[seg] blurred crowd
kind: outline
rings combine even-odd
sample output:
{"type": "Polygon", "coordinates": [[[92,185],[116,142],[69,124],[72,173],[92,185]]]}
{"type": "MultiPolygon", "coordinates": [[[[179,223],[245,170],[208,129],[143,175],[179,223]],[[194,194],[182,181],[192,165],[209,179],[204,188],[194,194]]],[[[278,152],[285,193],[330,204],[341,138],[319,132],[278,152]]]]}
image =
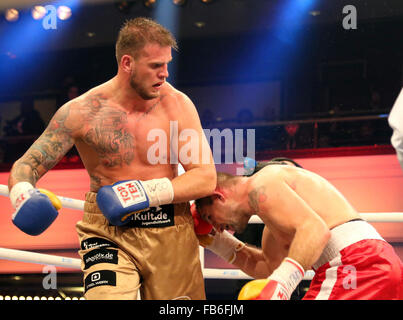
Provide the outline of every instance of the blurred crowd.
{"type": "MultiPolygon", "coordinates": [[[[242,109],[232,118],[224,119],[215,116],[213,110],[207,109],[200,112],[200,116],[203,127],[207,129],[217,128],[221,130],[228,128],[233,130],[240,129],[255,129],[255,151],[328,148],[359,146],[389,145],[392,132],[387,122],[386,116],[381,112],[389,112],[382,107],[380,93],[372,89],[367,108],[355,113],[342,111],[342,106],[337,105],[326,112],[306,115],[301,114],[298,119],[295,115],[286,115],[285,120],[279,121],[270,120],[270,116],[265,119],[254,116],[254,110],[247,108],[242,109]]],[[[3,135],[0,141],[0,164],[11,164],[22,155],[43,131],[47,125],[34,105],[34,100],[30,98],[23,98],[20,105],[20,113],[13,119],[3,121],[3,135]]],[[[83,93],[72,77],[67,77],[63,83],[62,89],[57,99],[57,105],[60,106],[83,93]]],[[[60,163],[79,163],[79,155],[74,147],[60,163]]],[[[247,141],[245,134],[244,141],[244,147],[247,141]]],[[[243,151],[246,153],[246,146],[243,151]]]]}

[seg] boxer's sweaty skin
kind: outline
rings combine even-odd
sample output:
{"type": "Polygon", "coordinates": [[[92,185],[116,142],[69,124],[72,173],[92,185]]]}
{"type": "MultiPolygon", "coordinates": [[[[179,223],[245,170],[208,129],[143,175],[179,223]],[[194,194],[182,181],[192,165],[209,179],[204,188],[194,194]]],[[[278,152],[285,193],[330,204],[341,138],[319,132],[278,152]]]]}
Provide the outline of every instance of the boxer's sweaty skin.
{"type": "MultiPolygon", "coordinates": [[[[208,153],[209,164],[202,163],[202,152],[196,162],[182,165],[187,173],[192,173],[193,177],[192,181],[199,188],[189,188],[189,176],[186,184],[184,174],[173,181],[175,196],[174,202],[186,201],[209,193],[214,187],[215,170],[210,150],[204,136],[196,109],[190,99],[164,81],[167,74],[166,67],[171,58],[171,48],[148,44],[144,49],[145,53],[139,58],[142,63],[141,89],[148,95],[146,100],[135,94],[133,86],[121,91],[121,82],[119,75],[107,82],[90,90],[86,93],[62,106],[54,115],[45,131],[23,156],[14,165],[9,178],[9,188],[19,181],[28,181],[33,185],[49,170],[58,163],[74,144],[90,176],[90,190],[95,192],[102,186],[129,179],[145,180],[164,177],[171,179],[177,177],[177,162],[171,160],[171,121],[177,125],[179,133],[186,129],[192,130],[198,135],[199,151],[208,153]],[[213,178],[207,189],[203,187],[203,181],[207,178],[213,178]],[[159,147],[155,152],[157,142],[159,147]]],[[[178,141],[178,150],[188,141],[178,141]]]]}
{"type": "Polygon", "coordinates": [[[168,75],[168,64],[172,59],[170,46],[162,46],[151,40],[140,49],[124,49],[118,63],[118,72],[115,77],[60,107],[43,133],[19,160],[14,163],[9,179],[9,190],[19,181],[28,181],[34,186],[42,176],[58,163],[67,152],[75,145],[90,178],[90,192],[87,192],[83,218],[75,226],[81,242],[103,239],[113,246],[113,262],[86,265],[88,255],[98,254],[99,248],[80,247],[79,253],[81,257],[86,299],[136,299],[138,290],[141,285],[142,299],[170,299],[181,296],[197,299],[205,299],[204,282],[199,259],[198,246],[188,201],[208,195],[214,190],[216,182],[216,171],[211,152],[207,142],[195,107],[189,98],[166,82],[168,75]],[[171,179],[174,195],[173,204],[156,210],[163,210],[162,216],[167,216],[158,228],[151,224],[140,227],[133,225],[122,228],[111,226],[97,205],[96,196],[100,187],[124,180],[145,180],[163,178],[171,179]],[[199,152],[188,163],[180,157],[181,149],[189,144],[199,152]],[[177,161],[183,165],[185,173],[177,177],[177,161]],[[92,276],[95,271],[100,278],[95,283],[92,276]],[[167,278],[167,272],[174,275],[167,278]],[[166,271],[152,272],[156,269],[166,271]]]}
{"type": "Polygon", "coordinates": [[[306,267],[317,258],[321,251],[316,248],[301,248],[308,242],[316,237],[316,233],[321,236],[320,228],[324,227],[330,230],[335,227],[350,220],[359,218],[359,214],[339,191],[325,179],[312,172],[292,166],[271,166],[263,169],[253,177],[248,195],[249,205],[265,224],[262,239],[262,246],[263,254],[267,255],[273,263],[272,269],[286,256],[294,256],[306,267]],[[302,233],[301,239],[296,232],[305,223],[307,230],[302,233]],[[276,249],[272,248],[275,244],[276,249]]]}
{"type": "Polygon", "coordinates": [[[262,237],[261,250],[249,246],[237,253],[237,257],[233,264],[255,278],[264,278],[269,276],[279,265],[285,257],[289,257],[298,262],[306,270],[318,259],[330,236],[330,229],[350,220],[359,218],[358,214],[341,193],[325,179],[314,173],[307,170],[290,165],[274,165],[265,167],[255,174],[249,177],[238,177],[229,185],[216,189],[216,196],[209,205],[207,201],[199,210],[200,215],[218,230],[227,228],[241,233],[246,227],[251,216],[258,215],[265,225],[262,237]]]}
{"type": "MultiPolygon", "coordinates": [[[[353,219],[359,218],[358,213],[340,192],[328,181],[320,176],[312,172],[292,166],[272,166],[264,169],[254,175],[248,195],[249,204],[262,220],[266,221],[270,227],[276,229],[275,222],[277,217],[281,220],[285,220],[286,216],[284,210],[277,212],[282,206],[272,207],[269,205],[275,201],[277,203],[284,202],[284,204],[291,202],[286,200],[297,199],[305,204],[326,223],[327,227],[331,229],[340,224],[353,219]]],[[[291,212],[286,215],[296,216],[291,212]]]]}

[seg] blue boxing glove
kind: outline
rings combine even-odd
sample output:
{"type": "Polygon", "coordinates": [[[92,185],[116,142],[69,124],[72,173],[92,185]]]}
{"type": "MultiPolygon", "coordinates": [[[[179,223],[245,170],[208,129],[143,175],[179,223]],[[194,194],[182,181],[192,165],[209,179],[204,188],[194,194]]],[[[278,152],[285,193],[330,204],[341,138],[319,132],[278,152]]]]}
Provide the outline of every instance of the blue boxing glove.
{"type": "Polygon", "coordinates": [[[30,235],[35,236],[40,234],[46,230],[51,225],[58,215],[58,211],[61,207],[61,202],[52,192],[42,189],[37,189],[27,182],[20,182],[13,186],[10,192],[10,199],[13,206],[16,210],[12,216],[12,220],[15,226],[16,226],[22,231],[30,235]]]}
{"type": "Polygon", "coordinates": [[[101,187],[98,191],[96,199],[98,206],[104,215],[112,225],[121,226],[127,223],[131,219],[128,219],[130,216],[138,212],[144,211],[150,207],[156,207],[173,202],[174,195],[173,187],[171,181],[167,178],[162,178],[144,181],[134,180],[120,181],[114,184],[101,187]]]}

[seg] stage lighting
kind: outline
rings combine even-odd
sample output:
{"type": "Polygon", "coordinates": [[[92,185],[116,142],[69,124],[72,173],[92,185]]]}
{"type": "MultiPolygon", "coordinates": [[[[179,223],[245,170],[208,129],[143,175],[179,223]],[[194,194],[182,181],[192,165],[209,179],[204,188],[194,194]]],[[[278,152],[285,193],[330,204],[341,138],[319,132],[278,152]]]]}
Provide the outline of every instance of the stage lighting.
{"type": "Polygon", "coordinates": [[[202,28],[205,27],[206,23],[202,21],[198,21],[193,24],[198,28],[202,28]]]}
{"type": "Polygon", "coordinates": [[[66,20],[70,18],[72,14],[72,9],[66,6],[59,6],[57,9],[57,15],[60,20],[66,20]]]}
{"type": "Polygon", "coordinates": [[[42,19],[45,16],[47,12],[46,8],[42,6],[36,6],[32,9],[31,14],[33,18],[33,19],[38,20],[42,19]]]}
{"type": "Polygon", "coordinates": [[[134,2],[133,0],[114,0],[115,6],[118,10],[119,11],[125,14],[128,14],[134,2]]]}
{"type": "Polygon", "coordinates": [[[12,9],[7,9],[5,13],[5,19],[10,22],[13,22],[18,20],[19,18],[19,11],[17,9],[11,8],[12,9]]]}
{"type": "Polygon", "coordinates": [[[214,1],[212,0],[201,0],[201,2],[208,4],[208,3],[212,3],[214,1]]]}
{"type": "Polygon", "coordinates": [[[151,8],[155,7],[157,0],[144,0],[143,2],[144,6],[148,7],[146,8],[151,8]]]}
{"type": "Polygon", "coordinates": [[[310,15],[315,17],[320,15],[321,13],[321,11],[317,10],[313,10],[309,12],[310,15]]]}
{"type": "Polygon", "coordinates": [[[186,4],[187,1],[185,0],[172,0],[173,4],[178,6],[182,6],[186,4]]]}

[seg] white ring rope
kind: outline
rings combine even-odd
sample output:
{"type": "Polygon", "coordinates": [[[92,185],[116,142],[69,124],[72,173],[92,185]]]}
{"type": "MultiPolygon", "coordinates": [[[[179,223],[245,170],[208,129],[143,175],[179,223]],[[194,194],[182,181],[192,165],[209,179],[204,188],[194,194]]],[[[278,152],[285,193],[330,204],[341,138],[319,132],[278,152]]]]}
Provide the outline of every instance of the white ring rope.
{"type": "MultiPolygon", "coordinates": [[[[399,223],[403,222],[403,212],[389,212],[385,213],[360,213],[361,218],[367,221],[368,222],[372,222],[372,223],[376,222],[395,223],[399,223]]],[[[249,224],[259,224],[263,223],[261,219],[257,216],[253,215],[249,221],[249,224]]]]}
{"type": "MultiPolygon", "coordinates": [[[[235,279],[242,280],[247,279],[252,280],[253,278],[242,271],[238,269],[231,269],[211,268],[207,268],[203,269],[203,274],[204,278],[209,279],[235,279]]],[[[309,270],[305,272],[304,280],[312,280],[312,279],[314,275],[315,274],[313,270],[309,270]]]]}
{"type": "MultiPolygon", "coordinates": [[[[360,216],[365,220],[369,222],[397,222],[395,223],[403,222],[403,212],[389,212],[387,213],[360,213],[360,216]]],[[[57,195],[57,196],[61,201],[63,207],[82,211],[84,208],[84,201],[82,200],[74,199],[57,195]]],[[[0,184],[0,195],[5,196],[9,196],[8,186],[0,184]]],[[[257,215],[253,215],[249,221],[250,224],[260,224],[264,222],[260,219],[257,215]]]]}
{"type": "Polygon", "coordinates": [[[56,266],[76,269],[80,269],[81,261],[80,259],[46,254],[32,252],[5,248],[0,248],[0,259],[32,263],[47,265],[52,265],[56,266]]]}
{"type": "MultiPolygon", "coordinates": [[[[83,210],[84,208],[84,201],[61,196],[57,196],[60,200],[62,204],[63,207],[73,209],[79,210],[83,210]]],[[[8,187],[9,186],[0,184],[0,195],[5,196],[9,196],[9,192],[8,187]]]]}
{"type": "MultiPolygon", "coordinates": [[[[80,259],[32,252],[5,248],[0,248],[0,259],[9,260],[47,265],[51,265],[75,269],[80,269],[81,261],[80,259]]],[[[252,278],[239,269],[225,269],[203,268],[203,274],[205,279],[252,279],[252,278]]],[[[387,213],[360,213],[361,217],[368,222],[394,222],[396,223],[403,222],[403,212],[391,212],[387,213]]],[[[84,201],[60,196],[56,196],[61,200],[63,207],[79,210],[83,210],[84,206],[84,201]]],[[[8,186],[0,184],[0,195],[5,196],[9,196],[8,186]]],[[[257,216],[253,216],[249,221],[250,224],[261,224],[262,220],[257,216]]],[[[305,275],[304,280],[312,280],[314,273],[312,270],[308,270],[305,275]]],[[[201,261],[204,261],[203,253],[201,253],[201,261]]]]}

